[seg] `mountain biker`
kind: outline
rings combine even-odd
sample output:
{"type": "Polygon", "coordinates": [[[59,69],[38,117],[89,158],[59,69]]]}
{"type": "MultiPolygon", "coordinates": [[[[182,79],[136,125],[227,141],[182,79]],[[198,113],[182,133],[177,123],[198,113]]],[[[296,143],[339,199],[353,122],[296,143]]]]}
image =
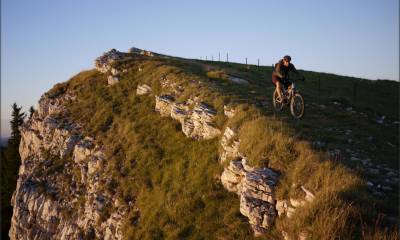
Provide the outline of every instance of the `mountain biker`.
{"type": "MultiPolygon", "coordinates": [[[[272,74],[272,82],[275,86],[281,101],[287,101],[287,97],[282,94],[282,85],[286,88],[288,88],[291,83],[288,79],[288,75],[291,71],[295,73],[300,74],[299,73],[295,67],[291,62],[291,58],[289,55],[285,55],[279,62],[275,64],[275,68],[272,74]]],[[[301,80],[304,81],[304,76],[302,76],[301,80]]]]}

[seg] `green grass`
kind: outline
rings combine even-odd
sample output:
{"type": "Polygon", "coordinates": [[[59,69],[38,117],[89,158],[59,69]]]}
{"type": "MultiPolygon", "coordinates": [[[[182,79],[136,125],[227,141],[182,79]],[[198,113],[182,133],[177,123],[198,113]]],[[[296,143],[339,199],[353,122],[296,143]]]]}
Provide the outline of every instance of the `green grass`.
{"type": "Polygon", "coordinates": [[[134,74],[130,75],[113,88],[107,87],[105,77],[93,72],[88,76],[78,76],[70,82],[71,86],[79,86],[77,90],[78,102],[70,106],[71,115],[75,120],[85,123],[86,134],[95,135],[98,142],[107,146],[107,153],[109,165],[108,173],[117,183],[117,190],[120,197],[123,201],[128,202],[134,199],[136,205],[140,210],[140,224],[132,224],[139,215],[133,208],[126,223],[125,230],[127,239],[153,239],[157,238],[174,239],[180,238],[195,239],[223,238],[227,236],[231,239],[251,239],[252,233],[246,219],[239,212],[239,203],[236,196],[224,190],[218,179],[223,169],[218,160],[218,140],[204,141],[199,142],[189,139],[181,132],[178,123],[168,118],[161,118],[159,114],[154,111],[154,96],[135,96],[136,86],[139,82],[134,74]]]}
{"type": "Polygon", "coordinates": [[[366,174],[348,161],[339,162],[331,161],[326,151],[336,148],[356,148],[367,156],[374,156],[373,162],[384,162],[393,167],[397,166],[397,149],[389,146],[387,140],[399,148],[394,125],[379,125],[372,120],[375,116],[384,115],[393,122],[398,114],[398,83],[382,81],[372,83],[368,81],[333,75],[305,72],[306,82],[297,84],[308,104],[305,119],[295,122],[289,115],[287,110],[277,115],[272,112],[270,100],[273,90],[270,80],[271,68],[222,63],[158,57],[151,58],[137,57],[133,61],[119,62],[115,64],[130,69],[117,85],[109,87],[105,76],[94,70],[81,73],[65,83],[57,85],[50,91],[55,95],[72,90],[78,99],[68,107],[71,119],[82,124],[86,135],[95,136],[96,141],[107,148],[108,175],[112,178],[112,186],[105,186],[105,191],[115,191],[122,201],[126,203],[133,201],[140,211],[132,207],[124,228],[126,239],[252,239],[252,233],[246,219],[239,212],[239,201],[237,196],[224,190],[218,179],[223,169],[218,161],[219,139],[204,141],[194,141],[183,136],[178,123],[169,118],[163,118],[154,111],[154,96],[136,96],[136,85],[145,83],[151,86],[154,94],[167,94],[173,89],[162,89],[159,82],[162,77],[185,88],[176,101],[183,101],[195,96],[212,105],[218,112],[216,124],[220,129],[229,126],[239,130],[240,148],[254,166],[268,166],[280,172],[281,177],[277,192],[278,199],[296,196],[299,192],[298,188],[301,184],[316,193],[318,200],[308,207],[303,209],[292,219],[279,219],[275,226],[265,238],[278,238],[282,229],[294,235],[306,228],[316,240],[338,236],[342,239],[377,236],[389,236],[396,233],[385,231],[386,222],[382,221],[374,228],[367,228],[365,224],[373,224],[379,212],[398,216],[397,209],[387,208],[398,200],[398,187],[383,200],[373,197],[365,187],[366,174]],[[223,114],[224,104],[238,104],[235,118],[227,119],[223,114]],[[225,74],[231,74],[248,80],[250,85],[237,85],[226,80],[225,74]],[[344,132],[352,128],[354,142],[350,147],[344,132]],[[367,118],[344,110],[350,106],[358,111],[367,113],[367,118]],[[376,138],[374,150],[366,140],[370,135],[376,138]],[[358,84],[357,96],[353,98],[352,85],[356,80],[358,84]],[[322,147],[313,146],[314,140],[327,143],[322,147]],[[339,101],[344,105],[337,107],[332,101],[339,101]],[[318,87],[318,77],[321,77],[321,91],[318,87]],[[335,128],[334,134],[328,128],[335,128]],[[142,71],[136,71],[140,65],[142,71]]]}

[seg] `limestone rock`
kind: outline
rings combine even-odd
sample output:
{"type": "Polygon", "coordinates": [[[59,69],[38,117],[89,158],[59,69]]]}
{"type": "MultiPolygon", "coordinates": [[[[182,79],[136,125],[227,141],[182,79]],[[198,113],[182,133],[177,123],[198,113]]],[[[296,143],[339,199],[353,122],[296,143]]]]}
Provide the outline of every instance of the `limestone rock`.
{"type": "Polygon", "coordinates": [[[277,200],[276,205],[276,209],[278,213],[278,216],[280,216],[287,213],[288,209],[288,204],[287,200],[277,200]]]}
{"type": "Polygon", "coordinates": [[[295,208],[303,206],[306,202],[305,201],[305,200],[300,199],[296,199],[290,198],[290,204],[295,208]]]}
{"type": "Polygon", "coordinates": [[[229,191],[234,192],[240,196],[240,212],[248,218],[254,232],[255,236],[259,236],[265,233],[269,227],[271,227],[276,217],[274,190],[279,175],[272,170],[267,168],[259,169],[251,168],[246,164],[246,160],[243,158],[239,160],[232,160],[227,168],[225,168],[221,176],[221,181],[224,187],[229,191]]]}
{"type": "Polygon", "coordinates": [[[242,161],[240,160],[232,160],[229,165],[223,172],[221,176],[221,182],[226,189],[231,192],[235,192],[239,195],[241,194],[242,186],[242,180],[246,171],[243,168],[242,161]]]}
{"type": "Polygon", "coordinates": [[[140,54],[141,52],[143,50],[135,47],[131,47],[130,49],[129,47],[128,53],[131,53],[140,54]]]}
{"type": "Polygon", "coordinates": [[[159,112],[163,116],[169,116],[177,120],[181,123],[182,127],[182,131],[186,136],[197,140],[210,139],[214,138],[220,134],[220,130],[215,127],[213,123],[216,112],[212,107],[204,103],[197,103],[191,111],[188,103],[175,103],[173,95],[163,95],[161,96],[156,96],[155,110],[159,112]]]}
{"type": "Polygon", "coordinates": [[[119,78],[115,76],[111,75],[109,75],[107,79],[108,81],[108,85],[112,86],[113,85],[117,84],[119,82],[119,78]]]}
{"type": "Polygon", "coordinates": [[[142,55],[152,57],[155,55],[151,52],[146,50],[143,50],[139,53],[142,55]]]}
{"type": "Polygon", "coordinates": [[[121,73],[120,70],[119,70],[115,68],[111,68],[111,75],[116,76],[120,74],[121,73]]]}
{"type": "Polygon", "coordinates": [[[143,95],[150,94],[152,91],[151,87],[146,84],[141,84],[143,85],[138,85],[136,93],[138,94],[136,95],[143,95]]]}
{"type": "Polygon", "coordinates": [[[215,127],[212,122],[216,114],[215,110],[209,106],[203,103],[198,103],[194,108],[190,117],[191,118],[183,123],[182,130],[186,136],[195,139],[212,139],[220,134],[220,130],[215,127]]]}
{"type": "Polygon", "coordinates": [[[62,117],[67,115],[65,105],[75,99],[67,93],[63,93],[56,96],[49,94],[43,95],[39,102],[39,107],[37,113],[21,127],[21,142],[20,146],[21,164],[16,189],[12,197],[13,213],[9,235],[11,239],[83,239],[85,235],[90,234],[97,239],[122,239],[122,225],[128,208],[123,204],[116,204],[114,195],[104,191],[100,183],[107,182],[109,177],[103,171],[106,162],[103,147],[97,146],[92,138],[82,136],[79,125],[69,122],[68,118],[62,117]],[[109,217],[101,219],[106,206],[111,206],[111,211],[109,217]]]}
{"type": "Polygon", "coordinates": [[[171,114],[171,110],[172,104],[174,101],[174,97],[170,95],[162,95],[160,96],[156,96],[155,99],[156,101],[155,106],[155,110],[159,112],[162,116],[170,116],[171,114]]]}
{"type": "Polygon", "coordinates": [[[232,129],[230,127],[226,127],[226,128],[222,137],[221,141],[221,145],[223,150],[220,156],[220,160],[222,164],[228,160],[235,159],[242,156],[239,152],[239,146],[240,142],[239,140],[235,140],[236,132],[232,129]]]}
{"type": "Polygon", "coordinates": [[[305,200],[309,202],[311,202],[315,199],[315,195],[308,190],[303,186],[301,186],[301,188],[306,194],[305,200]]]}
{"type": "Polygon", "coordinates": [[[291,218],[295,213],[296,209],[297,209],[303,206],[309,202],[310,202],[314,201],[315,197],[315,195],[308,190],[303,186],[299,186],[305,194],[305,198],[300,198],[294,199],[296,198],[291,198],[288,200],[277,200],[276,203],[276,209],[280,217],[285,215],[289,218],[291,218]]]}
{"type": "Polygon", "coordinates": [[[248,84],[250,83],[246,80],[238,77],[232,76],[228,76],[228,80],[229,80],[235,83],[240,84],[248,84]]]}
{"type": "Polygon", "coordinates": [[[101,56],[95,59],[95,66],[97,70],[103,73],[105,73],[111,70],[112,66],[112,63],[122,58],[123,56],[123,54],[115,49],[111,49],[110,51],[106,52],[101,56]]]}
{"type": "Polygon", "coordinates": [[[256,236],[260,235],[265,233],[267,229],[271,226],[275,218],[275,207],[271,204],[263,201],[259,199],[250,197],[244,194],[242,194],[240,198],[240,212],[245,216],[249,218],[249,222],[254,230],[256,236]]]}
{"type": "Polygon", "coordinates": [[[173,103],[171,109],[171,117],[176,120],[178,120],[183,126],[185,118],[191,115],[191,112],[188,105],[183,103],[173,103]]]}
{"type": "Polygon", "coordinates": [[[235,113],[235,111],[233,107],[224,105],[224,111],[225,117],[226,115],[229,119],[230,118],[234,117],[235,113]]]}

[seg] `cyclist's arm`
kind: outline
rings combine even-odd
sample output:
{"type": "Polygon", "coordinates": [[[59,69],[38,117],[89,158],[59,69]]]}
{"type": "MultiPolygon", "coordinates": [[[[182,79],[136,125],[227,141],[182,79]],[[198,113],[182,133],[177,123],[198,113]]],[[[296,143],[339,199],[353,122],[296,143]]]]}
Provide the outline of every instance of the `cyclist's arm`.
{"type": "Polygon", "coordinates": [[[297,74],[301,75],[292,63],[291,66],[291,71],[292,71],[297,74]]]}
{"type": "Polygon", "coordinates": [[[300,75],[303,80],[305,78],[303,74],[298,71],[292,63],[292,67],[291,70],[296,74],[297,74],[299,77],[300,75]]]}
{"type": "Polygon", "coordinates": [[[275,68],[275,74],[280,78],[284,78],[284,77],[281,73],[280,69],[281,65],[282,64],[278,63],[275,68]]]}

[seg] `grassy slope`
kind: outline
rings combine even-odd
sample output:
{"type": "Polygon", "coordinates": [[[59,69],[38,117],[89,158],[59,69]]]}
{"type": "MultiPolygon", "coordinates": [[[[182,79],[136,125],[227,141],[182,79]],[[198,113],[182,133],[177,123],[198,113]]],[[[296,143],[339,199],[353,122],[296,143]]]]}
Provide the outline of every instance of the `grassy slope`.
{"type": "Polygon", "coordinates": [[[375,155],[373,161],[384,161],[396,168],[397,150],[388,146],[387,141],[398,147],[396,127],[375,124],[371,119],[377,114],[383,114],[391,118],[398,116],[398,84],[390,82],[369,82],[326,74],[321,75],[321,96],[318,95],[317,73],[304,72],[308,80],[298,86],[308,102],[306,117],[301,121],[293,121],[285,112],[275,117],[271,110],[270,97],[274,88],[270,82],[271,68],[222,63],[172,59],[136,57],[135,61],[119,63],[132,70],[115,86],[108,88],[105,76],[95,71],[82,72],[66,83],[57,85],[52,91],[66,89],[74,91],[78,98],[77,103],[69,107],[73,119],[81,123],[89,135],[94,135],[99,143],[106,145],[111,166],[108,170],[113,181],[103,187],[108,191],[117,191],[123,201],[135,201],[141,213],[132,208],[126,227],[127,238],[144,239],[164,238],[169,239],[183,238],[187,239],[251,239],[252,235],[247,220],[239,214],[239,202],[236,196],[225,191],[217,178],[223,170],[218,161],[218,140],[196,142],[186,138],[181,131],[178,123],[168,118],[162,118],[154,110],[154,96],[136,96],[136,88],[139,83],[148,83],[157,95],[163,92],[158,84],[161,77],[168,74],[168,78],[184,86],[185,90],[179,100],[186,100],[188,96],[195,94],[218,109],[217,124],[221,129],[225,124],[240,129],[241,150],[249,156],[253,165],[267,165],[283,173],[277,194],[279,198],[295,196],[300,192],[292,184],[301,184],[316,192],[319,200],[299,212],[292,220],[280,219],[268,237],[276,238],[278,231],[283,229],[294,234],[305,228],[317,238],[330,237],[337,235],[343,238],[377,234],[383,236],[382,229],[363,228],[359,222],[360,216],[365,223],[374,223],[377,211],[399,216],[393,209],[385,209],[385,205],[392,204],[397,201],[398,188],[390,195],[381,200],[373,198],[363,183],[365,174],[347,161],[331,162],[324,152],[333,148],[361,148],[366,156],[375,155]],[[252,83],[247,86],[234,84],[224,79],[224,74],[215,75],[206,73],[214,70],[218,70],[245,78],[252,83]],[[223,115],[223,104],[232,103],[242,104],[235,118],[228,120],[223,115]],[[367,113],[369,117],[365,119],[341,109],[331,103],[335,100],[367,113]],[[351,90],[352,80],[357,80],[362,88],[381,89],[364,95],[360,89],[355,102],[351,90]],[[375,146],[386,154],[382,155],[361,140],[365,134],[372,135],[376,140],[375,146]],[[358,142],[350,147],[342,132],[351,127],[358,142]],[[317,140],[326,143],[317,147],[309,143],[317,140]],[[327,128],[335,128],[335,133],[328,132],[327,128]],[[136,71],[139,64],[144,69],[140,72],[136,71]],[[259,107],[259,103],[266,103],[267,107],[259,107]]]}

